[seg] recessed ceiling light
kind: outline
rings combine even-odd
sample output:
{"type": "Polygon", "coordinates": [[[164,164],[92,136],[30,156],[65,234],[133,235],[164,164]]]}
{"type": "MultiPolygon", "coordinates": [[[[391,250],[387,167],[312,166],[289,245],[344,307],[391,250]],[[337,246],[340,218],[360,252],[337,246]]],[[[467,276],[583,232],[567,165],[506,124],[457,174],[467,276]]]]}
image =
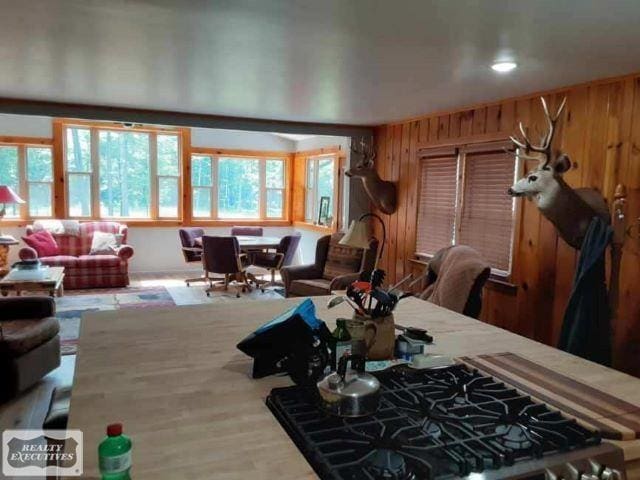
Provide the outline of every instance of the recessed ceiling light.
{"type": "Polygon", "coordinates": [[[494,63],[491,67],[494,71],[501,73],[505,73],[514,70],[517,66],[518,65],[514,62],[507,61],[503,62],[498,62],[494,63]]]}

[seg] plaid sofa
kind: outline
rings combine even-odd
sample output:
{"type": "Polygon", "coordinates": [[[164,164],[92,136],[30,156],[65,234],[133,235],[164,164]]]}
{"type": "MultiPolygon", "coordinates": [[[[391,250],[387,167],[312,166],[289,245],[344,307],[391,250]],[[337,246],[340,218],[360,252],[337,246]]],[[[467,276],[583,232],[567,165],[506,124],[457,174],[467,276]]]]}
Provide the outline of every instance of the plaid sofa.
{"type": "MultiPolygon", "coordinates": [[[[101,221],[93,221],[80,224],[78,235],[65,235],[53,234],[60,250],[60,255],[40,258],[42,263],[49,266],[61,266],[65,268],[64,288],[69,289],[98,288],[124,287],[129,285],[128,266],[128,261],[133,255],[134,251],[132,247],[126,244],[128,230],[126,225],[115,222],[101,221]],[[109,255],[89,255],[94,231],[98,231],[122,235],[122,246],[118,249],[117,254],[109,255]]],[[[32,247],[23,247],[19,252],[19,257],[24,260],[39,258],[37,252],[32,247]]],[[[27,236],[35,232],[33,226],[29,225],[26,230],[27,236]]]]}

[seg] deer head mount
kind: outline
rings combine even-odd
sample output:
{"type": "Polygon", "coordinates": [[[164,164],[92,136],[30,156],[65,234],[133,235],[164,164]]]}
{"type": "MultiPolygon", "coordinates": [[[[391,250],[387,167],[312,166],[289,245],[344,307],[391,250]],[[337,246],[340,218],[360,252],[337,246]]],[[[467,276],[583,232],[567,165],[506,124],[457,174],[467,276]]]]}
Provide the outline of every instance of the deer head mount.
{"type": "Polygon", "coordinates": [[[364,188],[375,208],[387,214],[391,214],[395,212],[397,208],[397,191],[396,186],[393,182],[382,180],[373,166],[376,155],[373,138],[368,146],[362,138],[359,147],[353,145],[351,147],[351,153],[361,157],[361,158],[354,166],[348,169],[345,173],[348,177],[358,178],[362,179],[364,188]]]}
{"type": "Polygon", "coordinates": [[[594,215],[601,217],[606,223],[610,223],[609,211],[605,200],[597,190],[586,188],[572,189],[561,176],[572,167],[569,155],[553,150],[552,145],[557,123],[566,104],[566,97],[554,114],[550,113],[545,99],[540,97],[547,125],[547,131],[541,135],[539,144],[532,143],[524,126],[519,124],[520,135],[509,137],[517,150],[512,153],[520,158],[538,160],[539,165],[508,189],[508,194],[517,197],[525,197],[534,201],[544,216],[553,223],[562,238],[573,248],[580,249],[588,227],[594,215]]]}

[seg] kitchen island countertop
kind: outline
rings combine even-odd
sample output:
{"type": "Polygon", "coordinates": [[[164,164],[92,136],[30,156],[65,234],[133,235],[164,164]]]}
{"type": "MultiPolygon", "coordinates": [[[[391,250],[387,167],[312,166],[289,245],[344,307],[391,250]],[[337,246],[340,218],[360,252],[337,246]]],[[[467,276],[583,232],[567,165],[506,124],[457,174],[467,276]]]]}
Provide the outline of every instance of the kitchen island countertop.
{"type": "MultiPolygon", "coordinates": [[[[236,349],[234,345],[257,327],[302,300],[259,301],[235,300],[231,302],[158,309],[128,310],[89,313],[83,316],[68,427],[84,432],[85,478],[98,478],[96,449],[108,423],[120,421],[133,440],[133,479],[291,479],[316,478],[312,469],[264,404],[264,399],[272,388],[292,384],[288,377],[272,377],[256,380],[250,378],[252,360],[236,349]]],[[[634,404],[640,405],[640,379],[593,363],[507,331],[413,298],[401,302],[395,312],[396,322],[403,325],[427,328],[436,340],[429,352],[455,356],[468,356],[509,351],[634,404]]],[[[624,448],[629,478],[640,476],[640,440],[615,442],[624,448]]],[[[336,318],[350,316],[350,308],[344,304],[328,311],[325,306],[328,297],[315,297],[318,314],[332,329],[336,318]]]]}

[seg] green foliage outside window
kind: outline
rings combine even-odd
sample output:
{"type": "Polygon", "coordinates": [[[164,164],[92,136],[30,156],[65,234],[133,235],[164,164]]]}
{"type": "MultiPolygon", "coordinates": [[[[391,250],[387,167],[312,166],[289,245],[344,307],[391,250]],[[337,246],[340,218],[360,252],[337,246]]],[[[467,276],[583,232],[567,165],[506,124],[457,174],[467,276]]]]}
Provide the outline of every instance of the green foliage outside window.
{"type": "MultiPolygon", "coordinates": [[[[14,146],[0,146],[0,185],[5,185],[10,187],[18,194],[20,194],[19,187],[19,167],[18,163],[19,159],[18,152],[18,147],[14,146]]],[[[19,206],[14,204],[6,204],[6,217],[19,217],[19,206]]]]}

